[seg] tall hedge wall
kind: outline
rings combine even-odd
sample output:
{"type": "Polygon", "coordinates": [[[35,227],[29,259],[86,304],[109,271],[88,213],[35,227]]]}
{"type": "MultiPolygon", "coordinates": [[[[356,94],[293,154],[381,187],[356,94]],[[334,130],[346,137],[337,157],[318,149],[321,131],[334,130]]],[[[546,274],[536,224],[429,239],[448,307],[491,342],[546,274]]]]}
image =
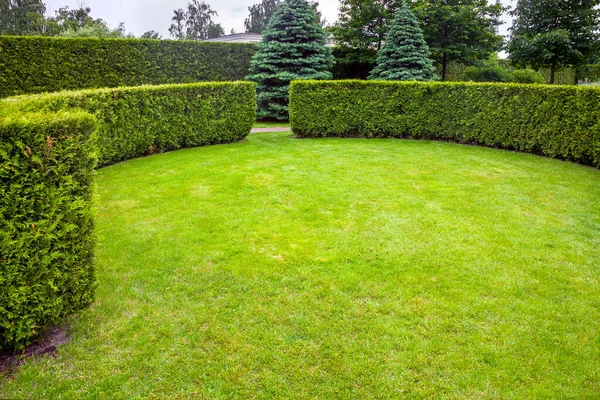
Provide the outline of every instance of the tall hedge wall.
{"type": "Polygon", "coordinates": [[[0,117],[0,349],[18,350],[27,344],[49,324],[57,322],[63,317],[90,304],[94,298],[93,237],[93,217],[91,209],[91,187],[94,168],[96,164],[93,130],[95,122],[91,115],[78,111],[50,115],[38,114],[0,117]]]}
{"type": "Polygon", "coordinates": [[[152,84],[183,83],[206,81],[232,81],[244,79],[248,72],[251,58],[257,47],[252,44],[224,43],[138,39],[110,39],[0,36],[0,97],[4,97],[23,94],[71,90],[152,84]]]}
{"type": "Polygon", "coordinates": [[[326,81],[294,81],[290,89],[290,119],[293,132],[302,137],[341,136],[415,138],[448,140],[516,150],[600,166],[600,89],[581,87],[480,83],[428,83],[406,82],[326,81]]]}
{"type": "Polygon", "coordinates": [[[218,82],[102,89],[23,96],[0,100],[0,106],[16,106],[25,112],[36,111],[52,112],[77,108],[85,110],[94,115],[98,121],[99,165],[103,166],[149,153],[172,150],[187,147],[239,141],[248,135],[255,119],[256,96],[254,83],[244,82],[218,82]]]}

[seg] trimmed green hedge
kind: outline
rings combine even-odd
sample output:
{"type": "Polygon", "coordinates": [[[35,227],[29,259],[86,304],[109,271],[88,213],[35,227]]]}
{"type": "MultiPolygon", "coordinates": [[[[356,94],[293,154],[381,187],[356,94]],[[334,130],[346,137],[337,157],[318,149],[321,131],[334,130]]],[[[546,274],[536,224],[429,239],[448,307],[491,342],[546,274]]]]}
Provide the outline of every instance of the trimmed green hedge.
{"type": "Polygon", "coordinates": [[[65,316],[90,304],[94,297],[93,236],[93,223],[91,207],[91,181],[97,157],[105,165],[149,153],[202,145],[232,142],[246,138],[255,120],[256,84],[247,82],[203,83],[92,90],[16,97],[0,100],[0,349],[22,349],[50,324],[55,323],[65,316]],[[90,134],[96,125],[95,135],[90,134]]]}
{"type": "Polygon", "coordinates": [[[255,84],[247,82],[218,82],[103,89],[24,96],[5,99],[0,101],[0,105],[15,105],[25,112],[36,111],[54,112],[62,110],[77,108],[85,110],[94,115],[98,121],[99,165],[103,166],[142,155],[187,147],[234,142],[244,139],[249,133],[255,119],[256,93],[255,84]]]}
{"type": "Polygon", "coordinates": [[[224,43],[138,39],[57,38],[53,37],[26,37],[0,36],[0,97],[65,90],[71,90],[152,84],[183,83],[206,81],[228,81],[243,80],[248,72],[251,58],[256,50],[255,44],[224,43]]]}
{"type": "Polygon", "coordinates": [[[88,305],[93,301],[95,280],[93,262],[93,214],[91,208],[92,177],[96,162],[93,130],[96,123],[91,115],[78,111],[50,115],[38,114],[0,117],[0,349],[18,350],[26,345],[49,324],[55,323],[65,316],[88,305]]]}
{"type": "Polygon", "coordinates": [[[300,137],[391,137],[447,140],[515,150],[575,161],[600,167],[600,88],[513,84],[471,83],[367,82],[363,81],[293,81],[290,90],[290,121],[293,132],[300,137]]]}

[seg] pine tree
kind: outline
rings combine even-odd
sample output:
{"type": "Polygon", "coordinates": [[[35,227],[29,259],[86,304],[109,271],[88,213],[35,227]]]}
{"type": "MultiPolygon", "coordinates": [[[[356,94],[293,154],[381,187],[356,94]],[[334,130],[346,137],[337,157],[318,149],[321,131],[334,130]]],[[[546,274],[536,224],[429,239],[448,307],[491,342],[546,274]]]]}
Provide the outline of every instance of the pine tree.
{"type": "Polygon", "coordinates": [[[430,51],[423,37],[423,33],[415,16],[404,2],[397,12],[388,32],[385,43],[378,54],[377,65],[371,73],[369,79],[382,80],[408,80],[429,81],[437,79],[434,67],[430,58],[430,51]]]}
{"type": "Polygon", "coordinates": [[[330,48],[325,47],[325,34],[311,6],[304,0],[285,0],[271,18],[258,49],[251,62],[250,74],[247,79],[258,83],[258,105],[257,110],[258,118],[262,120],[267,119],[288,120],[289,85],[292,80],[303,79],[331,79],[332,75],[330,71],[333,61],[330,48]]]}

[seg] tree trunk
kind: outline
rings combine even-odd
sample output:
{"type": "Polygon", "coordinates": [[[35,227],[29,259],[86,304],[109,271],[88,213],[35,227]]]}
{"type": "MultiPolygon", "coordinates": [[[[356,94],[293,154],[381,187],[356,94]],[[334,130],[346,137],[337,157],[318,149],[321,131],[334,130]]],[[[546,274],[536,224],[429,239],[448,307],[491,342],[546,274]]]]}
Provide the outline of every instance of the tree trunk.
{"type": "Polygon", "coordinates": [[[442,61],[442,77],[441,79],[442,81],[446,81],[447,69],[447,53],[444,52],[443,54],[442,61]]]}
{"type": "Polygon", "coordinates": [[[577,86],[581,78],[583,71],[583,66],[578,64],[578,65],[575,66],[574,71],[574,85],[576,85],[577,86]]]}
{"type": "Polygon", "coordinates": [[[556,64],[557,63],[553,63],[551,66],[550,77],[550,84],[554,84],[555,80],[556,64]]]}

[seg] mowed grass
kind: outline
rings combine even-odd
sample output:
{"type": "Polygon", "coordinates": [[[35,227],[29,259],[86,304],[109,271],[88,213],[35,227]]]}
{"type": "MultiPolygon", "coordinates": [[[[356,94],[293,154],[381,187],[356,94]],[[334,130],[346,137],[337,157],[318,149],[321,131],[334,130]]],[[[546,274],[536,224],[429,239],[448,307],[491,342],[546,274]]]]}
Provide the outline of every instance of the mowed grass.
{"type": "Polygon", "coordinates": [[[0,397],[97,399],[164,398],[476,398],[598,398],[600,392],[600,170],[526,154],[426,141],[334,139],[296,140],[287,133],[252,134],[247,142],[185,150],[133,160],[100,170],[97,177],[98,298],[93,307],[72,320],[72,341],[58,350],[56,356],[29,360],[2,384],[0,397]]]}

